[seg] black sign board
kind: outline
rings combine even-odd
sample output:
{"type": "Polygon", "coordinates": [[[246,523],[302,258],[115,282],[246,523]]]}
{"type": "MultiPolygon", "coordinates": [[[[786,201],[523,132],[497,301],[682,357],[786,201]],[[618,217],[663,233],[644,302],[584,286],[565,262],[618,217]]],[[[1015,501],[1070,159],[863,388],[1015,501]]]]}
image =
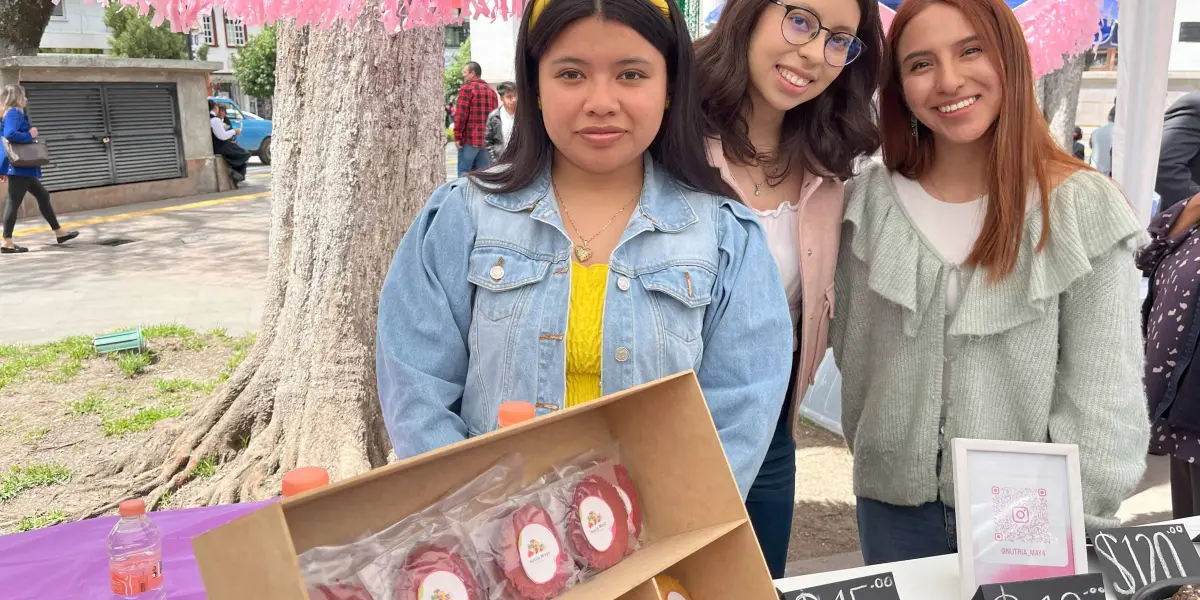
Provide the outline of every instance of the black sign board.
{"type": "Polygon", "coordinates": [[[783,600],[900,600],[891,571],[869,576],[782,593],[783,600]]]}
{"type": "Polygon", "coordinates": [[[1089,573],[1080,575],[997,584],[981,584],[972,600],[1104,600],[1105,594],[1102,575],[1097,573],[1089,573]]]}
{"type": "Polygon", "coordinates": [[[1174,578],[1200,575],[1200,557],[1182,524],[1167,524],[1141,527],[1118,528],[1102,530],[1094,535],[1093,546],[1111,590],[1121,599],[1128,599],[1137,591],[1157,581],[1174,578]]]}

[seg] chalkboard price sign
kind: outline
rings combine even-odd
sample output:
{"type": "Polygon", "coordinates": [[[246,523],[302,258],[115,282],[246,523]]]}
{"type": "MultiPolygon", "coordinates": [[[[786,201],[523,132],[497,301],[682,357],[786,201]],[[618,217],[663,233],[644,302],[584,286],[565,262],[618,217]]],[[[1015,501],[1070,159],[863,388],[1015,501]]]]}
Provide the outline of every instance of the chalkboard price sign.
{"type": "Polygon", "coordinates": [[[784,600],[900,600],[891,571],[874,575],[788,592],[783,595],[784,600]]]}
{"type": "Polygon", "coordinates": [[[1194,576],[1200,575],[1200,557],[1182,524],[1167,524],[1141,527],[1118,528],[1098,531],[1093,539],[1093,546],[1112,590],[1119,598],[1128,599],[1138,590],[1155,582],[1171,578],[1194,576]]]}
{"type": "Polygon", "coordinates": [[[1102,574],[1094,573],[1080,575],[997,584],[986,584],[979,587],[972,600],[1103,600],[1105,596],[1102,574]]]}

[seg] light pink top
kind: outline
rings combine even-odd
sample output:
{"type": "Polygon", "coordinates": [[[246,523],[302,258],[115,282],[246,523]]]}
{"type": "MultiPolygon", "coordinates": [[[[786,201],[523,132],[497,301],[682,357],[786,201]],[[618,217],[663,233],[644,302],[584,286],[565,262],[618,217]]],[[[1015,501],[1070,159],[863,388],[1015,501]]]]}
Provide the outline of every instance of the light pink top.
{"type": "MultiPolygon", "coordinates": [[[[834,316],[834,274],[837,262],[844,204],[844,182],[833,178],[824,178],[806,172],[800,196],[794,204],[797,208],[795,254],[799,264],[802,306],[798,326],[800,360],[795,375],[797,382],[790,420],[794,434],[800,404],[826,352],[830,319],[834,316]]],[[[724,155],[719,138],[709,138],[705,144],[710,164],[721,172],[723,178],[735,191],[739,189],[724,155]]]]}
{"type": "Polygon", "coordinates": [[[766,211],[750,208],[759,218],[761,224],[765,231],[769,249],[778,267],[788,301],[793,329],[793,351],[798,350],[800,337],[797,329],[802,313],[802,281],[799,257],[797,253],[799,228],[798,208],[795,203],[785,202],[775,209],[766,211]]]}

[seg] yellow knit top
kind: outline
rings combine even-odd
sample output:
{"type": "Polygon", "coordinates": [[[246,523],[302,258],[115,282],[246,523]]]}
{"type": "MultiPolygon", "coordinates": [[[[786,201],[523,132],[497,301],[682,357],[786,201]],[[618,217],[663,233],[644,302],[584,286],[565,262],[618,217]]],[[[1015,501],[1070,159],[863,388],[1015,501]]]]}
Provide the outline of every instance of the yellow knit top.
{"type": "Polygon", "coordinates": [[[602,319],[609,267],[605,264],[586,266],[571,261],[571,291],[566,342],[566,390],[565,407],[571,407],[601,397],[602,336],[602,319]]]}

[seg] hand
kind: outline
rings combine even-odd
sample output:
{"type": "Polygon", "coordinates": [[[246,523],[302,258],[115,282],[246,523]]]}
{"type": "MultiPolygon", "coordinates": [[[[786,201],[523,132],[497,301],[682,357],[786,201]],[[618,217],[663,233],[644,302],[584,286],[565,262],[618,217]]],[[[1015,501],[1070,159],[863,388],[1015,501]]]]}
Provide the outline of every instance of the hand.
{"type": "Polygon", "coordinates": [[[1189,199],[1168,235],[1170,237],[1174,237],[1183,233],[1198,223],[1200,223],[1200,194],[1189,199]]]}
{"type": "Polygon", "coordinates": [[[30,131],[29,132],[32,137],[37,138],[38,136],[38,129],[35,127],[31,127],[30,131]]]}
{"type": "Polygon", "coordinates": [[[241,128],[237,128],[233,130],[235,135],[239,135],[241,133],[242,129],[241,128]]]}
{"type": "Polygon", "coordinates": [[[455,142],[456,147],[460,150],[463,148],[463,144],[461,141],[457,140],[455,142]]]}
{"type": "Polygon", "coordinates": [[[0,175],[0,185],[3,185],[7,183],[7,177],[3,175],[0,175]]]}

